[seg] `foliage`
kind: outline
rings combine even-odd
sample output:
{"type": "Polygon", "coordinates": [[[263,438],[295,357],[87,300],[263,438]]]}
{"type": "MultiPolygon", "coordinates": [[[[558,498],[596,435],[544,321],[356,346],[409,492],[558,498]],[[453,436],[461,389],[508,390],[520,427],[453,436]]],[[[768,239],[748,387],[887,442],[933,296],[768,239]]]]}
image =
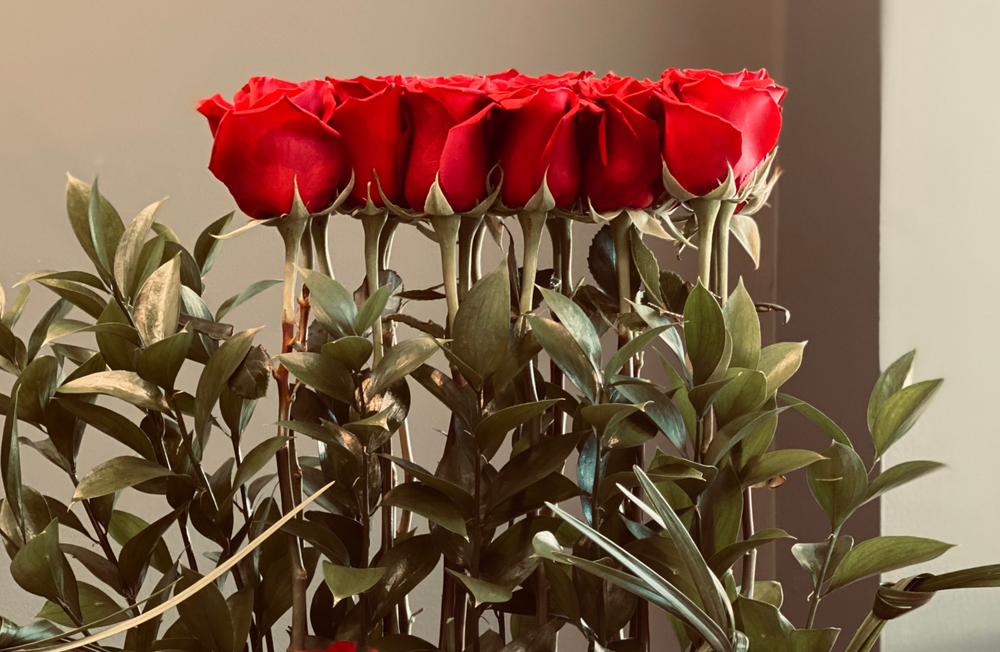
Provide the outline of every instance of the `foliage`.
{"type": "MultiPolygon", "coordinates": [[[[307,222],[327,223],[296,208],[277,222],[287,245],[292,299],[300,266],[305,289],[295,322],[285,320],[281,353],[273,355],[258,345],[258,329],[223,322],[275,282],[258,281],[213,309],[202,297],[231,215],[212,223],[189,251],[158,218],[160,202],[144,210],[127,226],[97,188],[71,178],[67,198],[70,222],[95,271],[38,272],[23,278],[18,296],[0,312],[0,367],[15,379],[9,396],[3,395],[1,534],[15,583],[40,602],[37,621],[21,626],[2,621],[0,649],[72,649],[127,629],[124,648],[136,652],[164,649],[216,652],[274,649],[273,631],[289,611],[307,616],[310,648],[342,639],[385,650],[550,650],[561,627],[579,628],[598,651],[649,649],[649,604],[668,613],[681,644],[696,650],[831,650],[839,630],[811,628],[823,598],[860,580],[936,558],[951,545],[902,535],[855,542],[841,530],[862,505],[941,466],[914,460],[880,471],[877,460],[911,429],[941,381],[911,382],[912,353],[890,366],[878,380],[866,412],[877,459],[862,461],[848,435],[814,406],[780,391],[803,361],[804,343],[762,343],[758,309],[741,282],[729,297],[724,277],[688,283],[659,263],[643,237],[693,236],[702,220],[674,202],[608,216],[554,213],[553,248],[569,258],[569,219],[610,221],[593,239],[589,281],[574,283],[562,268],[521,280],[512,249],[499,267],[486,273],[461,274],[458,308],[438,325],[406,314],[410,302],[443,300],[437,289],[409,290],[387,264],[387,246],[375,249],[377,274],[352,293],[313,261],[307,222]],[[798,629],[780,614],[781,588],[754,576],[755,550],[792,536],[778,529],[756,531],[747,516],[754,492],[775,490],[786,474],[805,473],[811,493],[830,520],[829,540],[795,543],[792,553],[812,580],[812,615],[798,629]],[[451,413],[435,469],[414,463],[407,421],[416,384],[451,413]],[[410,634],[415,617],[406,598],[444,560],[440,639],[430,643],[410,634]],[[788,410],[799,411],[831,439],[825,451],[775,448],[775,428],[788,410]],[[44,496],[21,471],[26,449],[33,449],[73,483],[73,495],[44,496]],[[273,374],[279,393],[279,431],[251,446],[245,439],[273,374]],[[57,299],[25,337],[18,323],[32,287],[54,292],[57,299]],[[158,507],[151,523],[117,507],[119,497],[134,491],[158,507]],[[106,436],[119,452],[90,469],[78,469],[79,451],[103,445],[106,436]],[[655,384],[640,373],[651,358],[662,363],[667,381],[655,384]],[[229,452],[217,469],[205,466],[209,446],[229,452]],[[179,532],[184,550],[168,547],[169,531],[179,532]],[[161,616],[176,607],[177,621],[161,616]]],[[[922,604],[937,590],[996,585],[1000,571],[989,567],[938,576],[921,575],[884,587],[850,650],[868,650],[886,621],[922,604]]],[[[488,228],[503,242],[503,215],[497,211],[458,232],[463,253],[488,228]]],[[[538,251],[528,248],[520,261],[531,270],[538,251]]]]}

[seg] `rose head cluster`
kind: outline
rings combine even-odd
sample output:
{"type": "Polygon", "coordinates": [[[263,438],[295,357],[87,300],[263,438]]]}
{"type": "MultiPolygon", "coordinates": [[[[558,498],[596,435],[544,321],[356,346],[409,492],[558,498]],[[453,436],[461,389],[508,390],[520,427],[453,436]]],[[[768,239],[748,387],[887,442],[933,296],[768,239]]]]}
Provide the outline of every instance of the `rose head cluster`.
{"type": "Polygon", "coordinates": [[[308,211],[324,211],[345,188],[352,207],[396,205],[422,213],[432,190],[456,213],[469,212],[490,196],[491,187],[499,182],[499,201],[510,210],[524,208],[543,188],[553,206],[607,211],[648,208],[668,192],[680,201],[712,193],[731,177],[735,192],[745,187],[776,145],[781,125],[781,102],[786,90],[773,82],[765,71],[722,74],[714,71],[669,69],[656,82],[609,75],[596,79],[586,72],[531,77],[513,70],[486,76],[334,78],[296,83],[261,77],[252,78],[229,102],[217,95],[198,104],[215,137],[209,168],[230,190],[241,209],[252,218],[264,219],[289,213],[296,187],[308,211]]]}

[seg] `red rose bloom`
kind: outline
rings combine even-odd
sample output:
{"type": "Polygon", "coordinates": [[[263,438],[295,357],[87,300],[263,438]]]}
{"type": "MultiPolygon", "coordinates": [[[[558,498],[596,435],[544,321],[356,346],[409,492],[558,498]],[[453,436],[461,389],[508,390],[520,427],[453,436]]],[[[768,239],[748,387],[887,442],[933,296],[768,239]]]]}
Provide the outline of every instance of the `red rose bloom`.
{"type": "Polygon", "coordinates": [[[390,78],[371,79],[360,77],[350,80],[327,79],[333,88],[338,104],[329,124],[343,136],[350,163],[343,171],[340,187],[345,187],[350,180],[352,168],[355,180],[350,199],[363,206],[369,197],[375,206],[384,205],[374,178],[377,172],[382,191],[389,201],[396,204],[403,203],[403,183],[408,145],[408,131],[403,109],[401,80],[390,78]]]}
{"type": "Polygon", "coordinates": [[[295,183],[307,209],[312,212],[324,209],[334,200],[345,161],[345,148],[340,134],[327,124],[334,112],[336,102],[330,85],[321,79],[296,84],[265,77],[254,77],[235,96],[231,105],[218,94],[199,103],[198,110],[207,118],[215,139],[209,168],[229,189],[241,210],[252,218],[264,219],[288,213],[292,205],[295,183]]]}
{"type": "Polygon", "coordinates": [[[671,175],[692,195],[704,195],[715,189],[727,177],[728,167],[732,167],[737,186],[741,187],[776,144],[781,128],[781,102],[786,90],[774,83],[764,70],[752,73],[746,71],[730,74],[698,70],[668,70],[663,73],[661,84],[664,118],[663,156],[671,175]]]}
{"type": "Polygon", "coordinates": [[[581,140],[582,177],[580,193],[585,202],[589,201],[595,209],[601,211],[625,208],[644,208],[652,204],[662,189],[661,174],[662,170],[659,119],[662,109],[653,84],[610,74],[601,79],[581,82],[581,93],[589,102],[581,140]]]}
{"type": "Polygon", "coordinates": [[[352,642],[342,642],[344,641],[334,643],[324,651],[301,651],[304,652],[356,652],[356,645],[352,642]]]}
{"type": "Polygon", "coordinates": [[[582,104],[576,90],[581,77],[590,73],[568,73],[558,76],[546,75],[538,79],[520,75],[490,84],[490,94],[504,111],[498,137],[498,159],[504,176],[500,193],[504,204],[511,208],[522,208],[538,190],[545,178],[557,206],[569,205],[577,198],[580,181],[580,165],[577,141],[577,123],[582,104]]]}
{"type": "Polygon", "coordinates": [[[422,211],[430,188],[437,178],[442,193],[456,213],[470,210],[486,197],[486,179],[488,172],[488,121],[495,107],[483,90],[474,87],[482,83],[480,78],[457,76],[449,78],[408,78],[404,80],[406,102],[411,118],[411,152],[406,170],[404,194],[411,207],[422,211]]]}

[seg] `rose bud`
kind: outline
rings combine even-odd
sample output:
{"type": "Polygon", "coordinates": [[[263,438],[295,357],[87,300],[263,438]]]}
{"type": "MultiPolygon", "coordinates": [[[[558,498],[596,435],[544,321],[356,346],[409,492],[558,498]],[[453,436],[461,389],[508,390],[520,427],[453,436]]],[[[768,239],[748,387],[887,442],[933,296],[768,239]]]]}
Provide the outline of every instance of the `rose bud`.
{"type": "Polygon", "coordinates": [[[353,173],[355,180],[349,199],[356,205],[365,206],[369,199],[377,208],[385,205],[378,189],[380,184],[382,193],[393,204],[403,204],[403,182],[409,142],[408,127],[403,109],[401,78],[382,77],[375,79],[359,77],[349,80],[326,78],[333,88],[338,105],[329,124],[343,136],[350,164],[343,170],[340,187],[346,187],[353,173]]]}
{"type": "Polygon", "coordinates": [[[576,91],[580,78],[590,73],[567,73],[559,76],[548,75],[538,78],[519,76],[506,80],[496,80],[488,85],[491,97],[499,104],[503,112],[497,136],[497,157],[504,177],[500,192],[503,203],[509,208],[524,208],[546,182],[556,207],[571,205],[578,195],[580,180],[580,165],[577,141],[577,126],[579,114],[583,106],[576,91]]]}
{"type": "Polygon", "coordinates": [[[589,203],[597,211],[619,210],[623,208],[647,208],[662,192],[662,162],[659,122],[662,109],[653,84],[610,74],[601,79],[587,80],[581,83],[581,92],[588,105],[582,127],[581,150],[582,170],[581,193],[585,206],[589,203]]]}
{"type": "Polygon", "coordinates": [[[733,185],[725,191],[733,196],[744,186],[775,146],[781,129],[781,102],[786,90],[774,83],[765,71],[724,74],[712,71],[690,70],[668,70],[663,73],[660,86],[664,115],[663,157],[665,166],[664,182],[677,199],[684,200],[711,193],[725,184],[732,169],[733,185]]]}
{"type": "Polygon", "coordinates": [[[199,103],[198,110],[207,118],[215,140],[209,168],[228,188],[242,211],[252,218],[265,219],[286,214],[291,210],[296,185],[306,209],[312,212],[320,212],[333,202],[345,163],[345,147],[341,135],[327,124],[334,113],[336,102],[332,88],[325,80],[315,80],[296,84],[265,77],[254,77],[236,94],[231,105],[218,94],[199,103]]]}
{"type": "Polygon", "coordinates": [[[411,121],[412,142],[405,176],[404,195],[410,206],[419,211],[425,210],[429,192],[436,180],[441,195],[456,214],[474,209],[487,196],[486,183],[488,172],[488,121],[496,107],[478,85],[482,84],[479,78],[456,76],[448,78],[408,78],[404,80],[404,94],[411,121]]]}

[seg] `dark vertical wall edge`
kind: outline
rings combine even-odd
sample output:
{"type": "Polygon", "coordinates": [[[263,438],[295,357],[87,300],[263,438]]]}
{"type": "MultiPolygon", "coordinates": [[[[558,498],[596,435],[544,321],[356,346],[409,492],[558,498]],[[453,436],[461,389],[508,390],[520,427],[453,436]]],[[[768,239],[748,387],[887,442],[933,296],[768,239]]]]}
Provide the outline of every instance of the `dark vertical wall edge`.
{"type": "MultiPolygon", "coordinates": [[[[792,311],[790,324],[775,326],[777,340],[809,340],[802,369],[783,390],[814,404],[845,429],[864,460],[871,460],[872,449],[865,416],[868,396],[878,374],[880,119],[880,3],[873,0],[843,0],[835,3],[787,2],[783,83],[790,89],[784,105],[784,122],[779,159],[787,175],[781,180],[781,206],[777,242],[777,301],[792,311]]],[[[824,540],[830,533],[829,523],[809,494],[803,473],[796,473],[774,494],[777,524],[807,542],[824,540]]],[[[868,581],[843,590],[823,601],[817,626],[842,626],[841,649],[871,608],[877,581],[868,581]]],[[[830,442],[810,424],[797,416],[783,419],[779,434],[781,447],[823,450],[830,442]]],[[[811,592],[810,580],[784,548],[777,551],[777,577],[785,586],[786,595],[805,596],[811,592]]],[[[880,535],[880,507],[876,502],[859,511],[844,532],[862,540],[880,535]]],[[[804,626],[808,603],[786,601],[785,612],[797,627],[804,626]]]]}

